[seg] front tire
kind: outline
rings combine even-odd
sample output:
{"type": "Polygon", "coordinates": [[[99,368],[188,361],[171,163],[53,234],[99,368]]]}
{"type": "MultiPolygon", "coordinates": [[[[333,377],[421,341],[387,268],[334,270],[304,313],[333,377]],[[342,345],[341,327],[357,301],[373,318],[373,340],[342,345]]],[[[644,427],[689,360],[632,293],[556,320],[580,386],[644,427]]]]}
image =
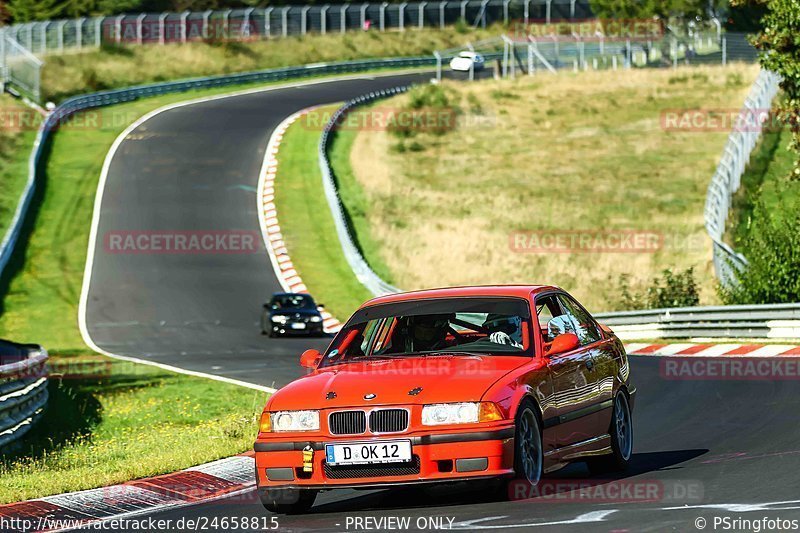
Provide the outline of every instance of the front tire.
{"type": "Polygon", "coordinates": [[[526,400],[520,407],[517,418],[515,433],[515,447],[514,466],[517,478],[535,486],[539,483],[543,472],[543,455],[542,434],[536,409],[532,402],[526,400]]]}
{"type": "Polygon", "coordinates": [[[302,514],[311,509],[316,498],[317,490],[297,489],[261,489],[259,494],[262,504],[267,511],[278,514],[302,514]]]}
{"type": "Polygon", "coordinates": [[[611,423],[609,430],[611,441],[612,453],[592,459],[588,463],[591,473],[596,474],[624,471],[628,468],[632,454],[634,438],[631,412],[628,398],[624,391],[620,391],[615,397],[611,423]]]}

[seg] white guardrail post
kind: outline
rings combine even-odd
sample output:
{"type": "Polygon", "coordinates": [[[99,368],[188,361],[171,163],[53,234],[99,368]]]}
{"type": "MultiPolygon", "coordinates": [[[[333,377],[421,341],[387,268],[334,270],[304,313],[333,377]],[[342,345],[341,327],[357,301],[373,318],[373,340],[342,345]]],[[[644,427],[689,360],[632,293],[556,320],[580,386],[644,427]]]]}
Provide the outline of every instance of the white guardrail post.
{"type": "Polygon", "coordinates": [[[43,414],[48,399],[47,378],[47,365],[48,355],[45,349],[37,345],[23,345],[0,340],[0,450],[24,435],[43,414]]]}

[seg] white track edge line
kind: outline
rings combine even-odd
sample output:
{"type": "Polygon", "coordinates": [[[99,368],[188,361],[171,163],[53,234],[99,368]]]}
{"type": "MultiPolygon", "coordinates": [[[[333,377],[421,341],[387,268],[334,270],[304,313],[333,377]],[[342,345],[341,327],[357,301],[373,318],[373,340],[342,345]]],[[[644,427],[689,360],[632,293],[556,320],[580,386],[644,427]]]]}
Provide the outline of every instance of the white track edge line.
{"type": "Polygon", "coordinates": [[[360,74],[312,80],[297,83],[283,84],[231,92],[226,94],[207,96],[169,104],[148,112],[126,128],[114,141],[104,160],[96,191],[91,225],[78,312],[78,323],[81,336],[89,348],[98,353],[114,359],[148,365],[176,373],[214,380],[274,394],[277,389],[217,375],[189,370],[139,358],[115,354],[101,348],[94,342],[89,333],[86,321],[87,304],[97,240],[102,199],[111,163],[119,147],[128,135],[147,121],[164,112],[183,107],[217,100],[297,87],[342,81],[395,76],[420,72],[415,70],[403,70],[372,74],[360,74]]]}

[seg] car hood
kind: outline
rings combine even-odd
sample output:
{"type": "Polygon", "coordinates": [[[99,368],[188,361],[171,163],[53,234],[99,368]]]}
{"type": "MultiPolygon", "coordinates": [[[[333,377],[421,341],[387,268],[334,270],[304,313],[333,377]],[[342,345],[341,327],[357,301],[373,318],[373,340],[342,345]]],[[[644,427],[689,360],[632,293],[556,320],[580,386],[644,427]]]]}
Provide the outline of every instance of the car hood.
{"type": "Polygon", "coordinates": [[[424,404],[461,401],[478,401],[492,384],[511,371],[530,361],[530,357],[518,356],[429,356],[344,364],[320,369],[285,386],[272,396],[268,405],[269,410],[313,409],[381,405],[412,404],[424,404]],[[368,400],[364,397],[375,394],[374,399],[368,400]]]}

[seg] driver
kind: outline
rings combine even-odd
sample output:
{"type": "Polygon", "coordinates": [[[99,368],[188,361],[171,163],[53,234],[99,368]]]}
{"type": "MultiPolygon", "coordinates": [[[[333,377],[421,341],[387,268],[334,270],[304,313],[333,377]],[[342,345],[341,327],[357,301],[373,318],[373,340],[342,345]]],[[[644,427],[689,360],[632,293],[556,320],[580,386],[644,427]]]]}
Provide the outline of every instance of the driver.
{"type": "Polygon", "coordinates": [[[482,326],[487,329],[489,333],[488,338],[491,342],[498,344],[509,345],[519,349],[523,349],[522,342],[522,336],[521,319],[517,316],[497,314],[489,313],[482,326]]]}
{"type": "Polygon", "coordinates": [[[451,314],[437,314],[435,315],[423,315],[411,316],[407,318],[408,322],[409,334],[406,338],[406,344],[405,348],[406,352],[414,352],[429,351],[443,348],[446,346],[445,341],[450,324],[451,314]]]}

